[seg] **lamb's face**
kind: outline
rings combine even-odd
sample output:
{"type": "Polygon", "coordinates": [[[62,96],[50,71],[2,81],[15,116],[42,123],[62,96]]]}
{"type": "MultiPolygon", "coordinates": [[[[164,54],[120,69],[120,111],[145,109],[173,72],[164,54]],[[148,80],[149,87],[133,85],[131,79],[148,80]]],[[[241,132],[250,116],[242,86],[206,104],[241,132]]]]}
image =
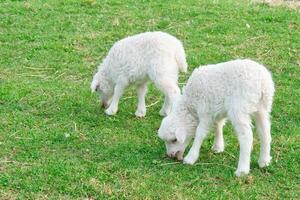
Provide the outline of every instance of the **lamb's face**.
{"type": "Polygon", "coordinates": [[[101,103],[102,107],[107,108],[110,104],[113,93],[113,87],[100,72],[97,72],[94,76],[92,81],[91,86],[92,91],[96,91],[99,95],[101,100],[101,103]]]}
{"type": "Polygon", "coordinates": [[[167,152],[167,155],[172,158],[177,158],[178,160],[182,160],[184,152],[190,140],[184,128],[181,125],[183,124],[179,124],[175,117],[174,117],[170,115],[164,118],[158,131],[158,135],[161,139],[165,141],[166,148],[167,152]]]}
{"type": "Polygon", "coordinates": [[[101,87],[101,84],[99,88],[97,91],[99,93],[102,105],[102,107],[107,108],[110,104],[112,98],[113,92],[113,91],[108,88],[101,87]]]}

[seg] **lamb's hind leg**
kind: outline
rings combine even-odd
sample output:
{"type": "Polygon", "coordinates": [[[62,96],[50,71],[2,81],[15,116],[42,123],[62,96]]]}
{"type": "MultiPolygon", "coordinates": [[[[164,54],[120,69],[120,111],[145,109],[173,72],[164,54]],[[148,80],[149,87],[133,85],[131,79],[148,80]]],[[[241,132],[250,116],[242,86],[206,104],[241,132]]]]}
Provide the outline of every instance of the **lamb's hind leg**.
{"type": "Polygon", "coordinates": [[[235,173],[237,177],[238,176],[241,176],[246,175],[249,173],[250,169],[250,164],[252,147],[253,139],[253,135],[251,127],[251,121],[250,116],[246,114],[236,113],[231,113],[230,118],[234,127],[235,128],[238,139],[240,146],[240,153],[239,158],[238,167],[235,173]]]}
{"type": "Polygon", "coordinates": [[[268,166],[272,158],[270,155],[271,143],[271,132],[270,134],[271,125],[269,117],[269,113],[266,110],[262,109],[255,113],[255,118],[258,134],[260,138],[260,145],[261,143],[260,150],[260,157],[258,163],[260,167],[263,167],[268,166]]]}
{"type": "Polygon", "coordinates": [[[158,88],[164,93],[165,98],[164,103],[159,113],[162,116],[167,116],[169,113],[170,115],[171,110],[176,98],[180,95],[180,90],[178,86],[177,87],[177,83],[171,80],[166,79],[164,80],[156,81],[155,83],[158,88]]]}
{"type": "Polygon", "coordinates": [[[146,115],[146,111],[145,98],[147,91],[147,83],[145,83],[147,82],[143,83],[137,86],[138,102],[138,106],[136,111],[135,114],[138,117],[144,117],[146,115]]]}
{"type": "Polygon", "coordinates": [[[219,153],[224,151],[224,141],[223,132],[223,128],[226,122],[226,119],[222,119],[220,120],[215,123],[214,130],[215,134],[214,143],[212,149],[215,153],[219,153]]]}

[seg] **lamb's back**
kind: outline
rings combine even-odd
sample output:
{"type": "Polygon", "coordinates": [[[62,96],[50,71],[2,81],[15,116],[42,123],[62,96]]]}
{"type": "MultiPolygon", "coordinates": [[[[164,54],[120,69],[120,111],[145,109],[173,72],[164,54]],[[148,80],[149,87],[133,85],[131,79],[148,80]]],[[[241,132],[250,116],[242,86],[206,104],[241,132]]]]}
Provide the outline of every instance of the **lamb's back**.
{"type": "Polygon", "coordinates": [[[191,105],[196,106],[202,105],[205,109],[226,109],[227,104],[243,104],[256,105],[260,100],[262,93],[264,79],[269,79],[270,74],[265,67],[251,60],[246,59],[244,60],[237,60],[211,65],[204,66],[194,70],[183,92],[184,96],[189,100],[191,105]]]}
{"type": "Polygon", "coordinates": [[[148,72],[149,68],[154,67],[152,66],[163,67],[161,64],[162,62],[171,60],[175,59],[175,49],[180,47],[181,43],[174,37],[166,33],[160,32],[147,32],[125,38],[115,43],[104,60],[105,66],[109,72],[109,73],[116,77],[120,75],[129,77],[133,76],[132,80],[135,79],[135,76],[140,77],[145,77],[148,72]]]}

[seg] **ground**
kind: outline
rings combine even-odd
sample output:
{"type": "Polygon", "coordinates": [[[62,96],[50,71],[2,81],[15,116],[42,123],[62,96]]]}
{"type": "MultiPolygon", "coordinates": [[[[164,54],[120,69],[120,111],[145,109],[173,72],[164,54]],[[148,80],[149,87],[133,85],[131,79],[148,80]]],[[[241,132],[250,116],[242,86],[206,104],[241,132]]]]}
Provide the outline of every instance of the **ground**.
{"type": "Polygon", "coordinates": [[[300,13],[299,8],[282,5],[277,6],[249,1],[187,0],[162,1],[106,0],[101,1],[87,0],[50,1],[32,0],[30,1],[0,1],[0,8],[0,199],[284,199],[295,199],[300,197],[300,68],[300,13]],[[258,165],[259,141],[256,133],[251,164],[251,174],[243,178],[235,178],[234,172],[238,159],[238,144],[230,123],[224,129],[226,145],[225,152],[221,154],[214,154],[211,150],[213,139],[211,135],[204,143],[199,160],[195,166],[187,166],[166,158],[164,144],[157,136],[157,130],[162,119],[158,113],[162,103],[163,96],[151,85],[147,98],[148,111],[146,118],[138,119],[134,116],[137,98],[133,89],[128,89],[120,103],[120,109],[117,115],[113,117],[105,116],[104,110],[100,108],[97,96],[90,91],[90,82],[97,66],[115,41],[129,35],[152,30],[161,30],[172,34],[183,41],[189,65],[189,73],[180,77],[180,85],[183,86],[193,69],[204,64],[222,62],[237,58],[251,58],[267,66],[272,73],[276,86],[276,91],[272,114],[272,163],[267,169],[259,169],[258,165]]]}

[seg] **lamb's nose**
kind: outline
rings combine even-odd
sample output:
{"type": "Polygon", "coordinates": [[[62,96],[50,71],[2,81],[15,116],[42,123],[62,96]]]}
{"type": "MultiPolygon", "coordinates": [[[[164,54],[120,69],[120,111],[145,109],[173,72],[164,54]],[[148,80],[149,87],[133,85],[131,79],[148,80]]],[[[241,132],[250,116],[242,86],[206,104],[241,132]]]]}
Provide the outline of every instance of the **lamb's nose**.
{"type": "Polygon", "coordinates": [[[107,108],[108,106],[107,102],[102,102],[101,107],[103,108],[107,108]]]}
{"type": "Polygon", "coordinates": [[[176,152],[172,152],[168,154],[167,153],[168,157],[173,158],[177,157],[176,156],[176,152]]]}

